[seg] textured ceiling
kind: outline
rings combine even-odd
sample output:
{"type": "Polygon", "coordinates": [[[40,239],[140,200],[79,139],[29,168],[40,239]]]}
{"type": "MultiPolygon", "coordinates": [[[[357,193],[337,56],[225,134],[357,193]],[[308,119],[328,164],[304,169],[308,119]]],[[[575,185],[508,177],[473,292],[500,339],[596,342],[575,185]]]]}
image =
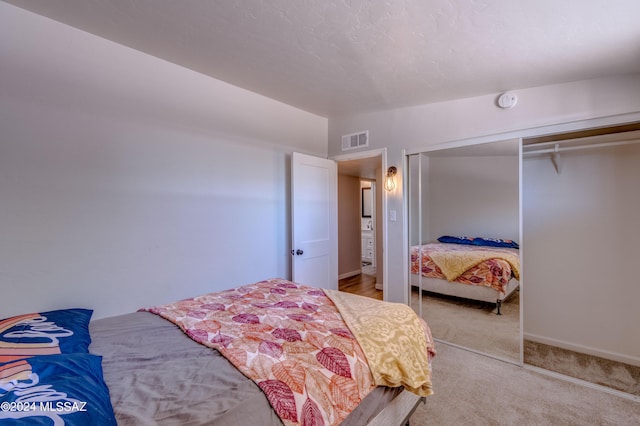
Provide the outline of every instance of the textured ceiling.
{"type": "Polygon", "coordinates": [[[495,93],[508,90],[607,76],[640,72],[640,0],[394,0],[378,1],[356,0],[183,0],[7,0],[7,2],[89,32],[325,117],[428,103],[495,93]]]}

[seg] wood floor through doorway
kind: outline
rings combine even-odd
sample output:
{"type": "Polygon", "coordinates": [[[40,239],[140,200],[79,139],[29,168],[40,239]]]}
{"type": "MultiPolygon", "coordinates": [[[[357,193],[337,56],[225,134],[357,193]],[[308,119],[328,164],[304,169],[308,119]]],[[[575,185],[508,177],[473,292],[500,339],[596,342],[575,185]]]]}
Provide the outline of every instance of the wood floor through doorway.
{"type": "Polygon", "coordinates": [[[376,280],[376,276],[362,273],[361,274],[339,280],[339,290],[341,291],[373,298],[379,300],[383,300],[383,291],[379,290],[376,290],[375,286],[376,280]]]}

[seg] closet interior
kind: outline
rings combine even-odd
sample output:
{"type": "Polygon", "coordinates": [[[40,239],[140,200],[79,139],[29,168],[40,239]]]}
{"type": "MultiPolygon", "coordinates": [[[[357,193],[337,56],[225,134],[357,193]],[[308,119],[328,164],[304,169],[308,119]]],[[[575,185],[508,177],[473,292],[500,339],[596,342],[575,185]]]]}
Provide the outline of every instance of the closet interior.
{"type": "Polygon", "coordinates": [[[409,290],[412,307],[428,321],[437,340],[533,368],[540,368],[568,378],[601,385],[612,391],[640,397],[640,339],[637,330],[640,319],[640,281],[636,266],[640,231],[640,123],[629,125],[419,152],[407,155],[409,230],[409,290]],[[518,287],[502,304],[502,315],[496,314],[496,304],[441,294],[422,288],[411,255],[414,248],[447,235],[512,240],[519,244],[520,272],[518,287]]]}
{"type": "Polygon", "coordinates": [[[523,268],[526,272],[523,302],[524,363],[640,397],[640,340],[637,327],[640,322],[640,312],[637,308],[640,297],[640,281],[636,265],[640,238],[640,131],[637,125],[614,129],[602,129],[523,140],[523,268]]]}

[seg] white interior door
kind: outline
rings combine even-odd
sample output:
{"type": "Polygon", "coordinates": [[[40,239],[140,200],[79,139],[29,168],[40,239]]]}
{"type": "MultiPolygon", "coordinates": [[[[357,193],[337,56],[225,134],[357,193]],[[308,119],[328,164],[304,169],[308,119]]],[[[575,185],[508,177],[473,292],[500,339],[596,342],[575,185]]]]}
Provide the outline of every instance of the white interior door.
{"type": "Polygon", "coordinates": [[[298,283],[323,288],[338,289],[338,279],[337,258],[338,254],[337,233],[337,167],[334,161],[293,152],[292,159],[291,195],[292,245],[292,280],[298,283]]]}

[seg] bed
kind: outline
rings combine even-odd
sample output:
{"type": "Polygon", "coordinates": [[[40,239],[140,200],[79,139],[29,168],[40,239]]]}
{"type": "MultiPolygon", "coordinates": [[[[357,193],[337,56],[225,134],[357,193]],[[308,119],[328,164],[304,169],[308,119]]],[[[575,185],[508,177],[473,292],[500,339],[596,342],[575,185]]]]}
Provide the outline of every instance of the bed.
{"type": "Polygon", "coordinates": [[[410,283],[413,288],[428,292],[491,303],[496,305],[496,314],[500,315],[501,304],[518,289],[520,268],[519,251],[516,244],[508,240],[495,240],[461,237],[442,237],[438,240],[449,241],[465,241],[461,242],[433,242],[411,247],[411,266],[410,283]],[[485,241],[500,245],[481,245],[485,241]]]}
{"type": "MultiPolygon", "coordinates": [[[[16,386],[33,386],[33,375],[38,372],[40,382],[53,381],[49,386],[72,393],[81,388],[80,395],[66,397],[65,401],[85,402],[84,411],[54,412],[40,409],[38,415],[56,416],[69,424],[170,425],[286,425],[303,424],[382,425],[405,424],[424,397],[431,393],[430,360],[435,353],[428,326],[405,305],[388,303],[335,291],[324,291],[279,279],[274,279],[160,306],[146,308],[138,312],[87,322],[85,309],[81,311],[88,326],[72,326],[63,320],[56,336],[48,340],[56,342],[57,348],[21,359],[19,353],[0,365],[0,400],[6,409],[0,410],[0,419],[15,419],[16,425],[27,410],[12,395],[16,386]],[[384,370],[365,370],[365,364],[376,365],[376,357],[385,354],[373,342],[383,334],[371,333],[371,341],[360,342],[368,323],[379,330],[385,317],[396,308],[405,322],[394,329],[396,334],[412,329],[409,335],[419,343],[403,352],[415,350],[411,377],[401,377],[384,370]],[[58,373],[49,375],[38,363],[58,361],[64,358],[92,361],[91,373],[78,363],[72,368],[82,379],[91,378],[91,383],[80,386],[71,383],[78,378],[58,373]],[[69,334],[83,339],[74,348],[63,342],[69,334]],[[323,368],[300,370],[299,364],[318,362],[323,368]],[[252,368],[269,380],[250,379],[252,368]],[[282,339],[264,339],[264,332],[282,339]],[[295,358],[280,358],[284,351],[295,358]],[[303,351],[305,345],[319,345],[303,351]],[[324,380],[331,386],[320,387],[324,380]],[[285,382],[292,392],[282,388],[285,382]],[[89,419],[89,413],[101,416],[89,419]],[[29,375],[24,377],[26,362],[29,375]],[[270,311],[264,316],[255,312],[270,311]],[[105,405],[105,392],[110,406],[105,405]],[[16,362],[23,366],[16,371],[16,362]],[[299,335],[307,336],[298,342],[299,335]]],[[[51,329],[53,312],[41,314],[40,323],[51,329]]],[[[396,369],[404,369],[406,360],[397,360],[396,369]]],[[[3,337],[0,320],[0,342],[3,337]]]]}

